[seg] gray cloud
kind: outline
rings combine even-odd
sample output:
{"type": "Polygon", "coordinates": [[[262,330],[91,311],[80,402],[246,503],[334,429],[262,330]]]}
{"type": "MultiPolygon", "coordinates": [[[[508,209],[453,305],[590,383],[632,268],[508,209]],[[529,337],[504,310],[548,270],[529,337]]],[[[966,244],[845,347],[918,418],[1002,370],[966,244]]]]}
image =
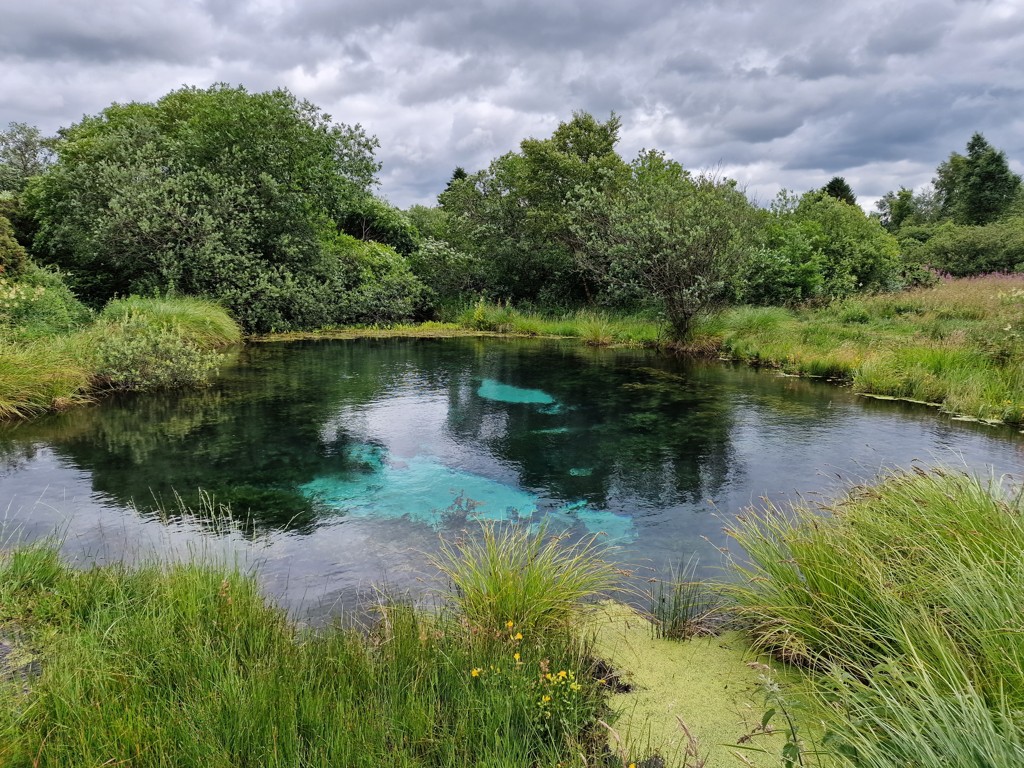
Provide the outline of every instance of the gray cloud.
{"type": "Polygon", "coordinates": [[[613,110],[623,118],[621,152],[629,158],[643,147],[661,148],[690,168],[721,167],[764,202],[782,185],[797,191],[820,185],[834,174],[845,175],[864,201],[902,184],[915,187],[930,180],[936,166],[978,129],[1017,163],[1024,159],[1019,58],[1024,46],[1024,8],[1015,0],[944,0],[899,4],[865,0],[840,5],[772,0],[754,4],[738,0],[626,3],[609,0],[522,0],[357,1],[213,0],[111,0],[91,5],[53,0],[0,0],[0,124],[25,120],[51,132],[115,101],[152,100],[183,84],[240,83],[254,90],[283,86],[321,106],[339,121],[362,124],[381,138],[381,192],[396,204],[431,203],[457,164],[476,170],[529,136],[544,137],[579,108],[603,117],[613,110]]]}

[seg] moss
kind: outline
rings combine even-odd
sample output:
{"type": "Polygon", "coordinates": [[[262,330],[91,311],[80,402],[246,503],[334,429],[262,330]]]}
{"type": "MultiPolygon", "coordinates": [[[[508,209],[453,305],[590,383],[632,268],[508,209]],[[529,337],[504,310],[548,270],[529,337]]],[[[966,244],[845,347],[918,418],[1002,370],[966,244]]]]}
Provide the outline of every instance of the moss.
{"type": "MultiPolygon", "coordinates": [[[[657,751],[671,763],[681,762],[689,741],[679,723],[680,718],[695,739],[701,756],[707,756],[707,768],[743,765],[734,753],[739,752],[751,765],[777,766],[785,738],[782,732],[755,736],[748,745],[766,750],[766,754],[739,748],[736,744],[759,725],[765,712],[764,682],[766,659],[758,657],[739,633],[727,632],[717,636],[681,641],[654,638],[649,621],[626,605],[605,602],[595,610],[592,619],[597,639],[596,650],[633,689],[613,696],[611,705],[619,714],[613,729],[626,744],[626,752],[636,760],[657,751]]],[[[772,666],[773,678],[785,681],[787,694],[798,687],[795,673],[772,666]]],[[[611,736],[613,752],[617,750],[615,736],[611,736]]]]}

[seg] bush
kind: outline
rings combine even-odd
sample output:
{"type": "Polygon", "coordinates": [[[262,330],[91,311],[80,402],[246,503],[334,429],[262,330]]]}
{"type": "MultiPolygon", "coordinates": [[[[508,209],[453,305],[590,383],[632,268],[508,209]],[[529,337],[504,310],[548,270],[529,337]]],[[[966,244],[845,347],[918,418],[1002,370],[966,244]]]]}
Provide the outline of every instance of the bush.
{"type": "Polygon", "coordinates": [[[984,226],[960,226],[947,222],[934,229],[927,240],[913,250],[914,259],[919,262],[955,276],[966,276],[996,272],[1024,272],[1024,216],[1004,219],[984,226]]]}
{"type": "Polygon", "coordinates": [[[95,350],[96,374],[102,387],[140,391],[197,386],[206,383],[210,375],[216,370],[220,357],[218,353],[204,349],[183,334],[179,329],[151,324],[141,317],[133,317],[115,324],[104,324],[95,350]]]}
{"type": "Polygon", "coordinates": [[[96,376],[102,387],[131,390],[150,390],[204,385],[216,370],[221,358],[218,349],[240,340],[241,334],[237,326],[220,307],[210,302],[194,299],[146,299],[133,297],[109,303],[96,324],[88,333],[96,376]]]}
{"type": "Polygon", "coordinates": [[[16,239],[13,226],[7,217],[0,215],[0,275],[15,275],[23,269],[27,263],[28,259],[26,251],[16,239]]]}
{"type": "Polygon", "coordinates": [[[0,328],[15,338],[26,339],[69,333],[83,326],[91,318],[91,311],[74,297],[59,273],[40,268],[28,261],[15,278],[7,278],[0,273],[0,328]]]}

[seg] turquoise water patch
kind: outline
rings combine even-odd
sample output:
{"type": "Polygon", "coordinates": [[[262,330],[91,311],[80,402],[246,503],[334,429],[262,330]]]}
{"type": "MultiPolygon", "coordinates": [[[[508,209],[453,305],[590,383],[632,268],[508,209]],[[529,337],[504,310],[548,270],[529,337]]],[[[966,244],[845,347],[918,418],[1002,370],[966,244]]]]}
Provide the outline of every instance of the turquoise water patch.
{"type": "Polygon", "coordinates": [[[569,475],[575,477],[588,477],[592,475],[594,469],[590,468],[574,467],[569,470],[569,475]]]}
{"type": "Polygon", "coordinates": [[[523,404],[532,404],[558,407],[554,398],[542,390],[521,388],[512,385],[504,384],[492,379],[483,379],[481,385],[477,391],[478,395],[483,398],[501,402],[523,404]]]}
{"type": "Polygon", "coordinates": [[[430,456],[418,456],[399,461],[389,459],[381,447],[362,444],[350,449],[347,456],[357,466],[356,470],[336,475],[318,477],[298,487],[303,494],[323,505],[351,517],[370,518],[403,518],[427,524],[435,528],[476,520],[523,522],[536,528],[547,521],[562,529],[581,525],[590,533],[607,535],[609,539],[632,540],[636,535],[631,518],[610,512],[590,509],[584,501],[572,502],[553,509],[540,509],[541,500],[537,495],[479,475],[446,466],[430,456]]]}
{"type": "Polygon", "coordinates": [[[560,427],[541,429],[533,430],[533,434],[544,435],[551,435],[566,434],[571,431],[569,427],[562,426],[560,427]]]}

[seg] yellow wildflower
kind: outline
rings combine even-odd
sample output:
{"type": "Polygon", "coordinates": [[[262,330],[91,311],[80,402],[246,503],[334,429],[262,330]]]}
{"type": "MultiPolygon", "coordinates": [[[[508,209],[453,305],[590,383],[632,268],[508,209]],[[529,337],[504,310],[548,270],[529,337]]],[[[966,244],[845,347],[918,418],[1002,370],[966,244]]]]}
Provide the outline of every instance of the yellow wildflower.
{"type": "Polygon", "coordinates": [[[514,639],[518,641],[523,639],[523,636],[521,632],[517,632],[515,636],[514,635],[514,639]]]}
{"type": "Polygon", "coordinates": [[[519,662],[520,660],[520,653],[516,652],[517,653],[514,653],[513,657],[516,662],[519,662]]]}
{"type": "Polygon", "coordinates": [[[479,668],[473,668],[471,671],[471,676],[474,677],[479,677],[482,670],[479,668]]]}
{"type": "Polygon", "coordinates": [[[566,670],[562,670],[558,672],[558,677],[564,680],[567,676],[566,670]]]}
{"type": "Polygon", "coordinates": [[[551,701],[551,696],[549,695],[544,695],[542,698],[542,703],[547,703],[551,701]]]}
{"type": "Polygon", "coordinates": [[[508,629],[512,629],[514,626],[514,622],[511,620],[506,621],[506,625],[508,629]]]}

